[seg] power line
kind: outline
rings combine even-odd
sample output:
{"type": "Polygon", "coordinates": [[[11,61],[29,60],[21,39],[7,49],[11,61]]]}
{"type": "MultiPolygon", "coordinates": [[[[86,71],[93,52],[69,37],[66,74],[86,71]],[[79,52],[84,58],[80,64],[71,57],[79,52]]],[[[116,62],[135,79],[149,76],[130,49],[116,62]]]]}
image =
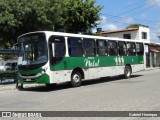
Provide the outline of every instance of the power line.
{"type": "Polygon", "coordinates": [[[155,6],[153,5],[151,6],[146,6],[148,7],[145,6],[133,8],[120,14],[120,15],[124,15],[125,14],[138,12],[140,9],[141,11],[144,10],[149,9],[155,6]]]}
{"type": "MultiPolygon", "coordinates": [[[[125,22],[120,22],[120,20],[116,20],[110,19],[111,20],[107,20],[113,23],[115,23],[121,25],[127,25],[127,26],[132,24],[132,23],[127,23],[124,21],[125,22]]],[[[152,22],[155,23],[156,22],[160,22],[160,21],[149,21],[148,23],[150,24],[147,24],[149,27],[150,28],[153,30],[157,30],[159,28],[155,27],[155,25],[156,24],[152,24],[152,22]],[[153,26],[153,25],[154,25],[154,26],[153,26]]],[[[141,23],[139,21],[138,24],[143,24],[145,23],[141,23]]],[[[133,24],[138,23],[136,22],[135,22],[133,24]]]]}
{"type": "MultiPolygon", "coordinates": [[[[111,21],[113,23],[117,23],[123,25],[127,25],[127,26],[132,24],[130,23],[120,22],[117,20],[108,20],[111,21]]],[[[151,28],[153,30],[157,30],[158,28],[151,26],[148,27],[151,28]]],[[[139,24],[141,24],[140,22],[139,24]]]]}
{"type": "MultiPolygon", "coordinates": [[[[143,11],[147,9],[147,10],[151,8],[154,7],[154,4],[151,5],[151,6],[148,6],[147,7],[142,4],[138,4],[138,6],[136,6],[124,12],[123,12],[117,15],[116,16],[120,16],[125,14],[132,13],[132,14],[139,11],[141,8],[143,11]],[[143,6],[142,5],[143,5],[143,6]],[[141,6],[142,6],[142,7],[141,6]]],[[[110,17],[108,19],[115,18],[115,16],[110,17]]],[[[154,2],[151,2],[154,3],[154,2]]]]}
{"type": "MultiPolygon", "coordinates": [[[[111,17],[123,19],[127,19],[131,17],[124,17],[115,15],[105,14],[101,14],[103,15],[110,16],[111,17]]],[[[149,22],[153,23],[156,22],[154,23],[159,22],[160,22],[160,21],[147,20],[134,18],[132,19],[145,22],[149,22]]]]}
{"type": "MultiPolygon", "coordinates": [[[[106,17],[109,18],[106,20],[111,21],[114,23],[118,23],[120,25],[127,24],[125,25],[129,25],[132,23],[126,23],[125,21],[123,22],[122,20],[125,19],[123,20],[128,19],[132,17],[122,17],[121,15],[127,14],[131,13],[129,14],[133,13],[131,14],[141,11],[146,11],[146,9],[148,10],[154,7],[155,3],[154,1],[150,2],[153,4],[150,6],[145,6],[144,3],[142,3],[134,5],[134,7],[128,6],[131,8],[129,9],[128,9],[125,11],[117,15],[106,14],[102,14],[102,15],[106,15],[110,17],[106,17]],[[120,20],[114,20],[116,19],[121,19],[121,22],[120,20]]],[[[151,26],[151,23],[156,23],[160,22],[160,21],[149,20],[145,20],[136,18],[133,18],[134,21],[139,21],[144,22],[150,24],[150,26],[149,26],[153,31],[153,29],[157,30],[158,28],[155,27],[154,25],[154,28],[152,24],[151,26]]],[[[121,9],[126,9],[126,7],[125,7],[121,9]]],[[[142,24],[144,24],[143,22],[142,24]]]]}
{"type": "MultiPolygon", "coordinates": [[[[117,11],[122,10],[126,10],[124,11],[128,10],[127,11],[130,10],[131,7],[134,6],[133,8],[136,9],[134,8],[140,7],[145,5],[141,2],[142,3],[138,4],[133,3],[129,5],[126,5],[119,8],[115,8],[114,10],[119,10],[117,11]],[[129,8],[130,9],[128,9],[128,8],[129,8]]],[[[107,12],[107,15],[109,13],[110,14],[114,12],[112,10],[111,12],[107,12]]],[[[142,0],[140,0],[140,1],[141,1],[142,0]]]]}

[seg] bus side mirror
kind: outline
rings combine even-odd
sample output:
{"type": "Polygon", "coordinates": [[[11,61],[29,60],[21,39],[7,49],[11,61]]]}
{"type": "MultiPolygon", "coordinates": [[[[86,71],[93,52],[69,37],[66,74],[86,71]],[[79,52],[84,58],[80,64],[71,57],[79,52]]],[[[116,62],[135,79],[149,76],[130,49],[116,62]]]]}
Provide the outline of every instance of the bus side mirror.
{"type": "Polygon", "coordinates": [[[55,44],[53,43],[51,44],[52,48],[52,56],[55,57],[55,44]]]}

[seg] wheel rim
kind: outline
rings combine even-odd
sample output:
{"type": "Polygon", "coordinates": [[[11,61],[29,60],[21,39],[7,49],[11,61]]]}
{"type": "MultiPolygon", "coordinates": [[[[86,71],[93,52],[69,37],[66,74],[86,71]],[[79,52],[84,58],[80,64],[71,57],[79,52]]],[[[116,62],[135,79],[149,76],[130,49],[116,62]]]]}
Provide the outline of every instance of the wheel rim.
{"type": "Polygon", "coordinates": [[[76,84],[77,83],[80,81],[80,76],[78,74],[74,74],[73,76],[73,80],[76,84]]]}
{"type": "Polygon", "coordinates": [[[131,73],[129,68],[127,68],[126,71],[126,76],[129,77],[131,73]]]}

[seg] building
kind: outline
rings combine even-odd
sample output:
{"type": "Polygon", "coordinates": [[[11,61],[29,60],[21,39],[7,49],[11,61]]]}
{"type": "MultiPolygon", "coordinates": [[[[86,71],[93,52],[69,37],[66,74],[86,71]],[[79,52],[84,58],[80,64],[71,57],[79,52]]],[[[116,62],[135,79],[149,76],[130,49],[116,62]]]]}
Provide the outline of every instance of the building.
{"type": "Polygon", "coordinates": [[[119,30],[114,31],[102,32],[102,36],[112,37],[116,37],[121,38],[128,39],[143,40],[145,44],[146,43],[150,43],[150,31],[148,26],[142,25],[138,25],[138,27],[136,28],[131,28],[119,30]]]}
{"type": "Polygon", "coordinates": [[[146,58],[147,60],[148,58],[146,65],[148,67],[160,67],[160,43],[149,43],[145,44],[148,45],[148,54],[145,55],[147,55],[146,58]]]}
{"type": "Polygon", "coordinates": [[[128,28],[120,30],[112,31],[108,31],[104,32],[106,31],[101,32],[102,36],[111,37],[127,39],[140,40],[144,41],[145,45],[145,52],[146,56],[145,57],[145,61],[146,67],[156,67],[160,66],[160,44],[156,43],[151,43],[150,40],[150,30],[148,26],[138,24],[136,28],[128,28]]]}

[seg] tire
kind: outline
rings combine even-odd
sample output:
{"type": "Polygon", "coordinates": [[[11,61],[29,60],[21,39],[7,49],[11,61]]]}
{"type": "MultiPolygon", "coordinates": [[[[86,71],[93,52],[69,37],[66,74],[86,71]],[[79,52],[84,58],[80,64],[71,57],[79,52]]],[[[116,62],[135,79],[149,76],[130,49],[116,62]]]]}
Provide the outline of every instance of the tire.
{"type": "Polygon", "coordinates": [[[57,85],[55,84],[50,84],[46,83],[46,86],[50,88],[55,87],[57,85]]]}
{"type": "Polygon", "coordinates": [[[72,73],[71,78],[71,83],[72,87],[77,87],[81,86],[82,80],[82,75],[78,72],[76,71],[72,73]]]}
{"type": "Polygon", "coordinates": [[[21,91],[22,90],[24,89],[23,84],[20,84],[20,86],[17,82],[16,87],[17,89],[21,91]]]}
{"type": "Polygon", "coordinates": [[[124,70],[124,77],[125,79],[129,79],[131,76],[131,72],[132,74],[130,66],[126,66],[124,70]]]}

